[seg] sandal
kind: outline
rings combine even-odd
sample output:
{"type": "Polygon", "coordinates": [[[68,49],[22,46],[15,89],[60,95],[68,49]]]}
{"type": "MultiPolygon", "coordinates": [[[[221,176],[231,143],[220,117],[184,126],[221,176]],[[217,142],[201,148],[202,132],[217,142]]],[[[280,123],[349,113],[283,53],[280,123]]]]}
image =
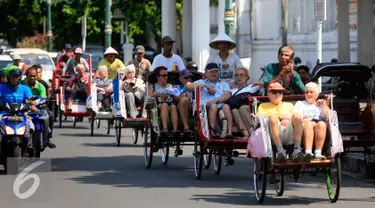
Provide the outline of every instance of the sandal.
{"type": "Polygon", "coordinates": [[[228,134],[224,137],[225,139],[234,140],[235,139],[232,135],[228,134]]]}
{"type": "Polygon", "coordinates": [[[167,129],[163,129],[160,133],[160,136],[163,137],[168,137],[168,130],[167,129]]]}
{"type": "Polygon", "coordinates": [[[65,111],[70,112],[72,112],[72,110],[73,109],[69,108],[65,111]]]}
{"type": "Polygon", "coordinates": [[[190,137],[191,136],[191,132],[190,129],[185,129],[183,133],[183,135],[186,139],[186,137],[190,137]]]}
{"type": "Polygon", "coordinates": [[[174,137],[177,138],[179,138],[181,136],[181,132],[179,130],[175,130],[172,132],[174,137]]]}

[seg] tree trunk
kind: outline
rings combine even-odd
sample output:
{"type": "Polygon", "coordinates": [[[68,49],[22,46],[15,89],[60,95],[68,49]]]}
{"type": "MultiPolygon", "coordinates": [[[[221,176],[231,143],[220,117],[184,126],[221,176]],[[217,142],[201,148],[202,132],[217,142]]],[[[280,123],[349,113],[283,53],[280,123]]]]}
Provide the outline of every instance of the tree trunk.
{"type": "Polygon", "coordinates": [[[282,43],[283,45],[287,45],[288,43],[287,37],[288,29],[288,0],[281,0],[282,2],[282,43]]]}

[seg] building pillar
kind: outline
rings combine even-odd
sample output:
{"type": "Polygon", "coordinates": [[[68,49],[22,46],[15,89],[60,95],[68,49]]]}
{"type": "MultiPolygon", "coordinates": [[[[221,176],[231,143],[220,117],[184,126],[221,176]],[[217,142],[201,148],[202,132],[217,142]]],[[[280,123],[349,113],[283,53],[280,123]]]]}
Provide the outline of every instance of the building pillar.
{"type": "Polygon", "coordinates": [[[176,40],[176,0],[162,0],[162,36],[169,36],[174,40],[176,40]]]}
{"type": "Polygon", "coordinates": [[[223,33],[225,33],[224,15],[225,9],[225,0],[218,0],[218,9],[217,7],[218,11],[217,15],[218,21],[218,34],[223,33]]]}
{"type": "Polygon", "coordinates": [[[190,0],[184,0],[183,3],[183,27],[182,29],[183,33],[182,37],[183,47],[183,56],[186,57],[191,57],[192,55],[192,1],[190,0]]]}
{"type": "Polygon", "coordinates": [[[358,13],[357,11],[358,16],[357,20],[358,24],[357,29],[358,33],[357,37],[358,49],[358,62],[361,64],[366,65],[370,67],[374,64],[374,23],[373,14],[374,16],[373,10],[374,6],[372,0],[359,0],[358,3],[358,13]]]}
{"type": "Polygon", "coordinates": [[[350,62],[350,40],[349,19],[349,1],[345,0],[340,0],[342,1],[337,1],[338,12],[337,16],[338,22],[338,61],[341,62],[350,62]]]}
{"type": "Polygon", "coordinates": [[[207,13],[210,11],[210,7],[209,0],[192,0],[192,7],[193,11],[192,16],[192,31],[193,61],[197,63],[200,72],[203,72],[207,61],[209,56],[210,46],[209,48],[210,38],[210,15],[207,13]]]}

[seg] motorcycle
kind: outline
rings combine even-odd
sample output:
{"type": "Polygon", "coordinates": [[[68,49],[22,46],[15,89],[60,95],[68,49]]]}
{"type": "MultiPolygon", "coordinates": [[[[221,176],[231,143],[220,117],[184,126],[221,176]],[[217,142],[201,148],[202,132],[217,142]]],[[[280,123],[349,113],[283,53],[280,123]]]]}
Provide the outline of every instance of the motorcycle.
{"type": "Polygon", "coordinates": [[[28,114],[31,118],[35,128],[33,134],[33,148],[28,150],[29,157],[34,157],[39,158],[41,153],[47,147],[48,143],[48,134],[51,133],[51,129],[47,126],[45,126],[44,120],[48,120],[49,116],[48,112],[46,110],[46,105],[48,104],[49,98],[44,98],[39,96],[34,102],[35,102],[35,106],[37,107],[38,111],[34,112],[29,112],[28,114]]]}
{"type": "MultiPolygon", "coordinates": [[[[4,103],[6,104],[1,104],[4,114],[1,115],[0,129],[1,141],[1,151],[0,155],[1,157],[0,161],[4,166],[5,173],[12,174],[18,174],[18,164],[19,160],[15,159],[13,164],[9,167],[8,158],[23,158],[26,152],[33,148],[32,145],[32,131],[27,121],[29,119],[26,114],[30,109],[29,104],[17,103],[4,103]]],[[[37,96],[33,96],[29,99],[33,101],[37,99],[37,96]]]]}

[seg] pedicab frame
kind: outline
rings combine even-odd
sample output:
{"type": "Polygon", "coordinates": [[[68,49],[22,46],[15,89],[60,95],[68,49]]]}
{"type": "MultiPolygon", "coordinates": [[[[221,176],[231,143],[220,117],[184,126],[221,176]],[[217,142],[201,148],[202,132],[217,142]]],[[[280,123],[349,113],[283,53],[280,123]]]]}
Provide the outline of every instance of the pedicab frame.
{"type": "MultiPolygon", "coordinates": [[[[169,157],[169,147],[176,147],[176,150],[180,150],[181,146],[194,146],[196,141],[194,131],[191,133],[190,137],[183,137],[181,133],[181,138],[174,138],[169,130],[167,139],[160,136],[160,129],[161,121],[159,118],[159,109],[155,98],[147,94],[144,104],[144,108],[146,111],[148,120],[144,132],[144,162],[147,169],[148,169],[152,166],[154,152],[156,152],[160,150],[162,163],[165,165],[168,163],[169,157]]],[[[179,81],[180,73],[178,72],[168,72],[168,84],[177,85],[181,85],[181,82],[179,81]]],[[[146,86],[156,83],[157,80],[155,72],[151,72],[147,75],[148,79],[146,86]]],[[[203,74],[199,72],[192,72],[193,76],[193,81],[195,81],[202,78],[203,74]]],[[[193,118],[190,114],[189,118],[189,122],[190,130],[192,130],[191,122],[193,118]]],[[[192,121],[196,124],[196,118],[192,121]]],[[[194,108],[194,103],[192,107],[194,108]]],[[[194,114],[194,109],[192,111],[194,114]]],[[[181,124],[179,121],[179,126],[181,124]]]]}

